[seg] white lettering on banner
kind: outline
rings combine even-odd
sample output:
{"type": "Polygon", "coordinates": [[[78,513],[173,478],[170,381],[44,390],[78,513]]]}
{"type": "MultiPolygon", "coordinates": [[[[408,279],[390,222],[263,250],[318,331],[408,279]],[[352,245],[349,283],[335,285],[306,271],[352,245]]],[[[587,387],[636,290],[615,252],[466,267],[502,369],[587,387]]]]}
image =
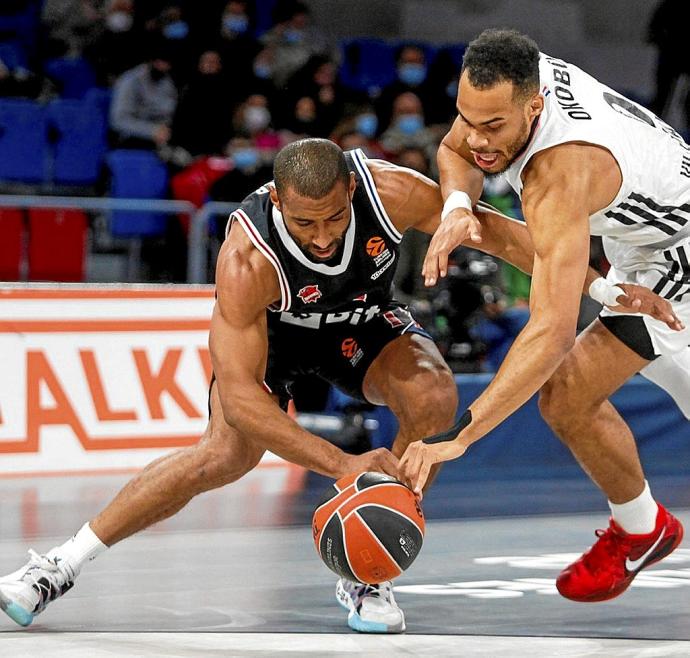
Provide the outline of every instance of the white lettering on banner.
{"type": "MultiPolygon", "coordinates": [[[[550,578],[518,578],[510,580],[489,580],[452,582],[445,584],[428,584],[396,586],[394,592],[440,596],[460,596],[470,598],[495,599],[500,598],[517,598],[529,593],[544,595],[556,595],[555,576],[550,578]]],[[[546,569],[558,571],[577,558],[579,554],[562,553],[536,556],[510,556],[474,558],[476,564],[504,565],[519,568],[546,569]]],[[[690,568],[670,569],[656,569],[642,571],[632,582],[632,587],[654,589],[668,589],[682,587],[690,587],[690,568]]],[[[664,559],[664,565],[690,563],[690,549],[677,549],[673,554],[664,559]]]]}

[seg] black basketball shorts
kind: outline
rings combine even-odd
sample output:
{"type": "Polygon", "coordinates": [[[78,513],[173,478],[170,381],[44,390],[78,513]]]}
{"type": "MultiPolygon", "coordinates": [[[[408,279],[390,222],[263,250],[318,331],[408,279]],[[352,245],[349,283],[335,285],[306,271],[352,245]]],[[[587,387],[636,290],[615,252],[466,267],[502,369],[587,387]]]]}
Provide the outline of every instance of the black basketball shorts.
{"type": "Polygon", "coordinates": [[[285,409],[291,397],[291,387],[297,377],[304,375],[316,375],[356,399],[363,400],[362,384],[367,371],[372,363],[386,345],[403,334],[414,333],[431,339],[430,335],[416,322],[405,305],[393,301],[379,306],[344,314],[335,321],[325,322],[322,317],[316,323],[314,316],[268,312],[269,352],[265,383],[273,394],[278,396],[281,407],[285,409]]]}

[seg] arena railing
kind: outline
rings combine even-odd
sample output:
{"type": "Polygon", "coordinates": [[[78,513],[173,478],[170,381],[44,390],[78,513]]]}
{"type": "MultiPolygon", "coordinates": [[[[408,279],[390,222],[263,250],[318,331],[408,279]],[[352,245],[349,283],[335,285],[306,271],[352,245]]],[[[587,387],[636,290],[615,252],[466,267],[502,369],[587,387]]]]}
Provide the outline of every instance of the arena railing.
{"type": "MultiPolygon", "coordinates": [[[[207,283],[207,272],[209,256],[208,252],[210,243],[209,226],[211,218],[220,215],[227,215],[238,207],[239,203],[210,202],[199,208],[187,201],[182,201],[155,199],[127,199],[99,197],[38,196],[14,194],[0,195],[0,208],[45,209],[63,209],[104,212],[117,211],[143,211],[170,214],[183,214],[191,217],[188,242],[187,283],[207,283]]],[[[132,275],[136,271],[141,244],[141,238],[126,238],[130,247],[128,272],[132,275]]]]}

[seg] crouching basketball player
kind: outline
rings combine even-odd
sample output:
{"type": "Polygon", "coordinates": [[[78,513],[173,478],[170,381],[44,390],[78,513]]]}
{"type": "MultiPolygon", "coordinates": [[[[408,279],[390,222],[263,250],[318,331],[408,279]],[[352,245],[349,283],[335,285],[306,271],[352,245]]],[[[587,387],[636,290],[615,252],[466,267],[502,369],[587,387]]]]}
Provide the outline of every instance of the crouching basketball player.
{"type": "MultiPolygon", "coordinates": [[[[427,333],[414,320],[407,309],[393,300],[391,286],[403,232],[412,227],[432,234],[438,227],[442,204],[438,185],[417,173],[378,161],[368,161],[360,151],[344,153],[328,140],[307,139],[293,143],[279,152],[274,165],[275,180],[246,198],[239,209],[231,215],[217,267],[217,297],[209,333],[214,379],[210,390],[210,423],[199,443],[153,462],[122,489],[108,506],[69,541],[41,556],[30,550],[31,559],[24,567],[0,580],[0,607],[15,621],[25,626],[53,600],[71,588],[83,565],[110,546],[180,511],[195,495],[235,481],[254,468],[266,450],[326,476],[338,478],[352,472],[372,470],[398,476],[398,459],[413,440],[444,430],[452,424],[458,400],[453,376],[427,333]],[[391,407],[401,426],[391,451],[381,448],[354,457],[301,428],[284,412],[296,375],[314,373],[354,397],[391,407]]],[[[336,597],[349,610],[348,625],[363,632],[402,632],[405,628],[404,614],[395,603],[390,582],[375,587],[339,580],[336,597]]],[[[483,223],[482,248],[530,272],[534,255],[528,233],[521,224],[489,212],[477,212],[483,223]]],[[[620,291],[619,303],[663,314],[667,312],[650,291],[633,287],[620,291]]],[[[599,275],[591,271],[589,284],[599,275]]]]}

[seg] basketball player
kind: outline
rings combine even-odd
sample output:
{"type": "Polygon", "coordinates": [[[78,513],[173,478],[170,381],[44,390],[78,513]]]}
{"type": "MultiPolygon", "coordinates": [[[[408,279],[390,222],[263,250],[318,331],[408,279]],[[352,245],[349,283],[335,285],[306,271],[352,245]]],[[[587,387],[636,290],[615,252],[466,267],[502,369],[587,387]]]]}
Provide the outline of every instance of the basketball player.
{"type": "MultiPolygon", "coordinates": [[[[68,541],[42,557],[32,551],[30,563],[0,581],[0,606],[16,621],[25,626],[53,600],[70,588],[83,565],[111,545],[179,511],[197,494],[237,480],[256,466],[266,450],[334,479],[353,472],[372,470],[398,475],[398,459],[412,440],[444,430],[452,424],[458,400],[453,376],[427,333],[417,325],[406,308],[392,300],[391,285],[403,232],[412,227],[432,234],[438,227],[442,204],[438,185],[413,171],[366,159],[360,151],[344,153],[328,140],[306,139],[285,147],[275,159],[274,181],[252,193],[230,217],[227,236],[219,254],[216,277],[217,295],[209,337],[214,376],[210,392],[210,423],[199,444],[160,458],[135,477],[100,514],[68,541]],[[391,451],[381,448],[356,457],[305,431],[284,412],[296,375],[314,373],[355,397],[391,407],[401,426],[391,451]]],[[[404,615],[395,603],[390,583],[372,587],[340,579],[336,597],[349,610],[348,625],[364,632],[402,632],[405,628],[404,615]]],[[[489,212],[477,212],[483,224],[483,249],[530,271],[534,254],[524,225],[489,212]]],[[[614,291],[619,301],[675,323],[668,304],[647,290],[632,286],[614,291]]]]}
{"type": "Polygon", "coordinates": [[[432,241],[423,267],[428,286],[446,271],[448,253],[469,234],[481,240],[481,227],[469,209],[480,193],[484,176],[503,173],[520,198],[535,252],[530,304],[531,316],[492,382],[451,435],[411,444],[400,462],[403,479],[420,492],[433,465],[459,456],[540,390],[541,414],[608,498],[613,516],[608,529],[598,531],[595,546],[562,572],[556,582],[561,595],[576,601],[602,601],[622,594],[639,571],[671,553],[682,540],[682,524],[653,499],[645,479],[631,431],[607,399],[629,378],[640,370],[668,391],[690,418],[690,331],[682,326],[690,323],[690,148],[675,131],[645,109],[614,92],[573,65],[541,53],[531,39],[512,31],[487,30],[471,43],[464,57],[457,101],[458,116],[438,151],[445,218],[432,241]],[[607,309],[575,340],[580,293],[587,270],[590,234],[601,235],[611,267],[609,282],[632,282],[648,287],[670,301],[680,322],[675,328],[649,317],[607,309]]]}

